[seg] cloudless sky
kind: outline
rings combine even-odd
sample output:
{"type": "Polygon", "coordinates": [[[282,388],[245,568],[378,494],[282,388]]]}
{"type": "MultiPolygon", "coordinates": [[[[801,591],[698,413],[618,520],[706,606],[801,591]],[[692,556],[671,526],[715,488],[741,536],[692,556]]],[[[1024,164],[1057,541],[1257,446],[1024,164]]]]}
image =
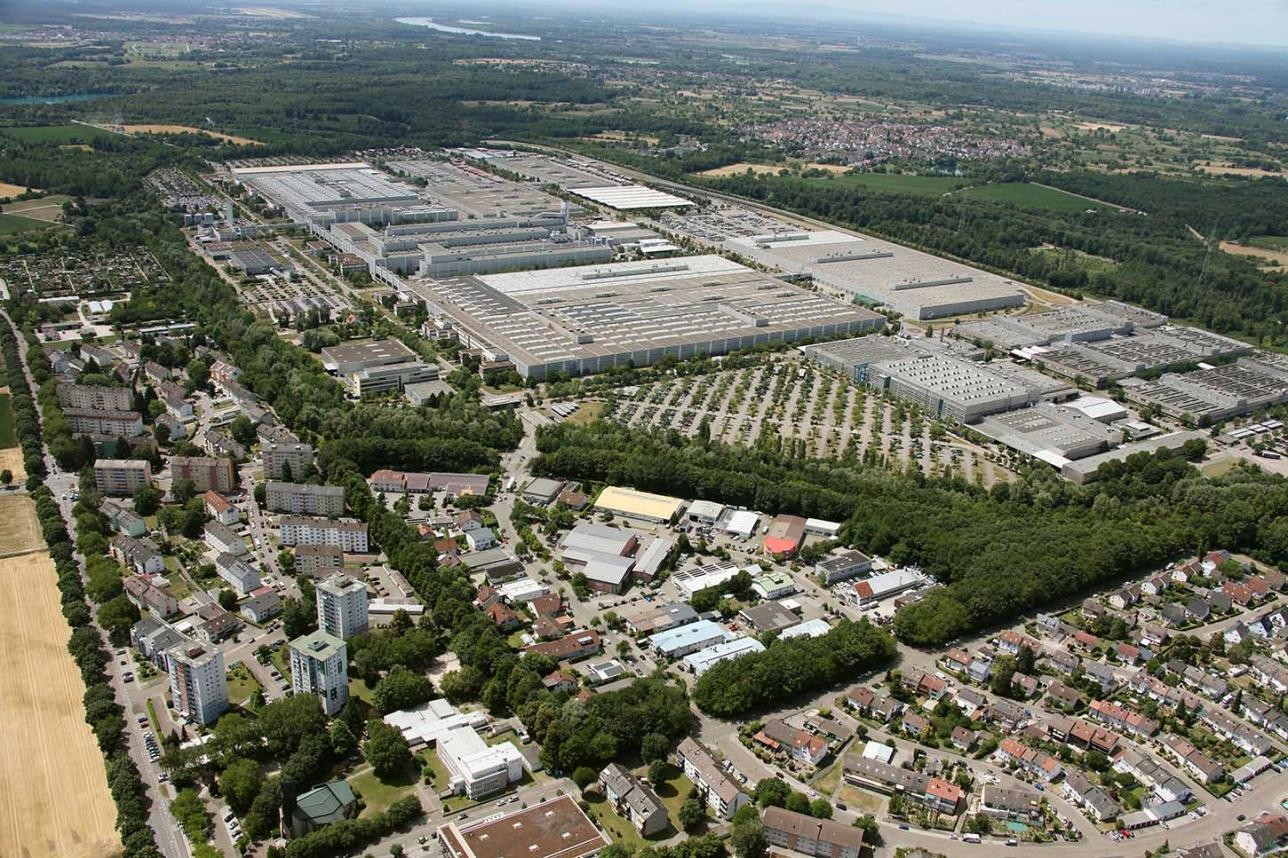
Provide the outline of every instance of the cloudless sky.
{"type": "Polygon", "coordinates": [[[1187,41],[1282,46],[1288,52],[1288,0],[794,0],[803,5],[830,10],[950,23],[973,23],[994,26],[1187,41]]]}

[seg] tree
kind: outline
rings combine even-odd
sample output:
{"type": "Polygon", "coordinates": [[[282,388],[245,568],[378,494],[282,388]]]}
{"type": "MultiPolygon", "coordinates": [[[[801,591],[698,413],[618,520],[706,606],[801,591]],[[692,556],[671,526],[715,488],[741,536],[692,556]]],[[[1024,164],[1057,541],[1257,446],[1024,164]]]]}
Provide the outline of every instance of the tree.
{"type": "Polygon", "coordinates": [[[990,685],[992,692],[998,696],[1007,697],[1012,696],[1012,685],[1016,668],[1017,660],[1010,656],[1000,656],[994,663],[992,667],[993,672],[990,685]]]}
{"type": "Polygon", "coordinates": [[[194,481],[190,479],[183,479],[175,482],[172,486],[171,493],[177,503],[183,504],[194,497],[196,493],[196,486],[194,481]]]}
{"type": "Polygon", "coordinates": [[[250,808],[251,804],[259,793],[263,780],[260,774],[258,765],[252,760],[245,758],[238,758],[229,763],[219,777],[219,785],[221,793],[238,816],[244,815],[250,808]]]}
{"type": "Polygon", "coordinates": [[[767,853],[769,845],[760,820],[753,805],[745,805],[735,812],[730,833],[730,845],[737,858],[763,858],[767,853]]]}
{"type": "Polygon", "coordinates": [[[681,804],[677,816],[682,829],[687,833],[692,833],[705,823],[707,817],[705,805],[694,796],[690,796],[681,804]]]}
{"type": "Polygon", "coordinates": [[[134,492],[133,497],[134,508],[136,513],[141,516],[147,516],[154,515],[159,508],[162,497],[161,491],[149,485],[141,487],[134,492]]]}
{"type": "Polygon", "coordinates": [[[1032,649],[1026,645],[1021,645],[1016,657],[1016,672],[1027,675],[1033,676],[1035,672],[1035,655],[1032,649]]]}
{"type": "Polygon", "coordinates": [[[788,796],[785,805],[786,809],[800,814],[809,815],[811,811],[809,798],[803,793],[792,790],[788,796]]]}
{"type": "Polygon", "coordinates": [[[0,484],[7,486],[11,484],[13,480],[13,472],[7,468],[0,471],[0,484]]]}
{"type": "Polygon", "coordinates": [[[583,791],[584,791],[597,780],[597,775],[594,769],[586,766],[580,766],[575,769],[572,775],[573,782],[583,791]]]}
{"type": "Polygon", "coordinates": [[[326,728],[327,718],[317,697],[310,694],[288,696],[272,702],[258,712],[258,722],[271,752],[277,759],[284,760],[296,750],[305,735],[323,733],[326,728]]]}
{"type": "Polygon", "coordinates": [[[666,736],[656,733],[649,733],[643,737],[641,744],[641,756],[644,761],[649,763],[660,760],[665,760],[669,753],[670,741],[666,736]]]}
{"type": "Polygon", "coordinates": [[[833,812],[832,804],[825,798],[821,797],[811,801],[809,808],[809,815],[822,819],[830,819],[833,812]]]}
{"type": "Polygon", "coordinates": [[[754,797],[757,804],[762,807],[775,806],[784,807],[792,791],[785,781],[775,777],[761,779],[757,784],[754,791],[754,797]]]}
{"type": "Polygon", "coordinates": [[[386,714],[418,705],[430,699],[433,693],[432,684],[427,677],[411,671],[400,665],[395,665],[376,685],[372,692],[372,703],[381,714],[386,714]]]}
{"type": "Polygon", "coordinates": [[[863,842],[874,847],[880,847],[883,843],[879,824],[872,814],[864,814],[855,821],[855,827],[862,829],[864,833],[863,842]]]}
{"type": "Polygon", "coordinates": [[[987,816],[977,813],[969,818],[966,823],[966,827],[968,831],[982,836],[991,834],[992,830],[992,822],[987,816]]]}
{"type": "Polygon", "coordinates": [[[283,601],[281,616],[284,630],[289,640],[309,633],[315,630],[317,621],[316,608],[301,600],[293,599],[287,599],[283,601]]]}
{"type": "Polygon", "coordinates": [[[648,773],[649,780],[655,788],[666,781],[670,774],[671,770],[670,764],[664,759],[655,759],[649,764],[648,773]]]}
{"type": "Polygon", "coordinates": [[[378,778],[386,779],[399,773],[412,763],[413,758],[407,742],[399,730],[377,719],[372,719],[366,725],[367,737],[363,745],[364,758],[372,767],[378,778]]]}
{"type": "Polygon", "coordinates": [[[222,588],[218,594],[218,602],[221,608],[230,612],[235,610],[238,602],[238,598],[235,592],[227,588],[222,588]]]}

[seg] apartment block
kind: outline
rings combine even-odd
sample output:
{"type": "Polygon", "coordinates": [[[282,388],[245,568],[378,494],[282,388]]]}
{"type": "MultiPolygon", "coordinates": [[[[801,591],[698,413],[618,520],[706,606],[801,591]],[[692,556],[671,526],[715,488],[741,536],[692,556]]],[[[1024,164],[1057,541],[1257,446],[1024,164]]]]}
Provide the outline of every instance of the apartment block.
{"type": "Polygon", "coordinates": [[[60,383],[57,390],[59,402],[64,409],[125,412],[132,410],[134,402],[134,390],[129,387],[113,387],[97,385],[85,385],[66,383],[60,383]]]}
{"type": "Polygon", "coordinates": [[[204,725],[212,722],[228,709],[229,703],[223,654],[218,648],[199,644],[184,644],[167,651],[167,671],[169,675],[173,708],[190,721],[204,725]]]}
{"type": "Polygon", "coordinates": [[[152,476],[150,463],[144,460],[122,459],[98,459],[94,465],[96,487],[105,495],[114,496],[129,496],[139,489],[150,484],[152,476]]]}
{"type": "Polygon", "coordinates": [[[765,808],[762,817],[763,830],[767,840],[772,845],[820,858],[857,858],[863,846],[863,830],[828,819],[821,819],[773,806],[765,808]]]}
{"type": "Polygon", "coordinates": [[[676,750],[676,763],[698,789],[699,793],[705,792],[708,805],[718,819],[730,820],[739,807],[749,803],[750,799],[724,771],[710,751],[690,737],[685,737],[676,750]]]}
{"type": "Polygon", "coordinates": [[[169,459],[173,486],[181,482],[190,480],[198,493],[212,491],[222,494],[231,494],[236,490],[237,484],[236,470],[232,461],[226,458],[208,457],[188,457],[176,456],[169,459]]]}
{"type": "Polygon", "coordinates": [[[367,525],[363,522],[349,521],[337,521],[323,518],[296,516],[286,516],[278,521],[280,541],[286,546],[330,545],[338,547],[347,553],[365,553],[368,549],[367,525]]]}
{"type": "Polygon", "coordinates": [[[266,488],[266,499],[267,509],[271,511],[301,515],[329,517],[338,517],[343,515],[345,507],[345,492],[343,486],[316,485],[270,480],[266,488]]]}
{"type": "Polygon", "coordinates": [[[266,478],[273,480],[291,480],[301,478],[307,474],[313,463],[314,451],[311,445],[299,442],[270,442],[262,445],[261,454],[266,478]]]}
{"type": "Polygon", "coordinates": [[[347,646],[344,641],[323,631],[319,630],[289,642],[292,689],[295,694],[313,694],[319,698],[327,715],[332,716],[338,713],[348,699],[347,646]]]}
{"type": "Polygon", "coordinates": [[[367,631],[369,626],[368,609],[368,593],[366,584],[341,572],[316,585],[316,600],[319,629],[345,641],[352,636],[367,631]]]}
{"type": "Polygon", "coordinates": [[[136,411],[113,411],[86,409],[65,409],[64,414],[74,435],[83,435],[102,436],[114,439],[119,437],[132,438],[139,436],[143,430],[142,416],[136,411]]]}
{"type": "Polygon", "coordinates": [[[340,547],[332,545],[300,545],[295,548],[294,555],[294,570],[296,574],[308,575],[317,578],[327,577],[333,572],[337,572],[343,568],[344,558],[344,552],[340,547]]]}

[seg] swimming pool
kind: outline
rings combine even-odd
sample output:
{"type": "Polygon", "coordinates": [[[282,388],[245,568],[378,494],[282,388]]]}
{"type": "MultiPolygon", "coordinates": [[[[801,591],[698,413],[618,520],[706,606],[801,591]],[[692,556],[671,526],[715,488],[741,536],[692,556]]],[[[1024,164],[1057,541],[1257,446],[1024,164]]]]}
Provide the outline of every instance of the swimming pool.
{"type": "Polygon", "coordinates": [[[1027,824],[1019,821],[1008,821],[1007,826],[1008,830],[1018,833],[1026,832],[1028,828],[1027,824]]]}

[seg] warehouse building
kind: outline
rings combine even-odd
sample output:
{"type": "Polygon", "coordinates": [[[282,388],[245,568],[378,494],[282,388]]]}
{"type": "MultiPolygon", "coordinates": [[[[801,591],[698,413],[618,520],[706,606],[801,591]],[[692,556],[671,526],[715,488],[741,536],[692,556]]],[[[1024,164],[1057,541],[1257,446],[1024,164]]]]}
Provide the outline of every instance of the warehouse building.
{"type": "Polygon", "coordinates": [[[763,541],[764,552],[777,560],[793,557],[799,549],[805,537],[806,520],[800,516],[786,515],[779,515],[770,523],[763,541]]]}
{"type": "Polygon", "coordinates": [[[1162,449],[1178,451],[1190,440],[1206,440],[1206,434],[1195,431],[1182,431],[1154,437],[1121,445],[1113,450],[1069,462],[1060,467],[1062,476],[1077,484],[1084,484],[1095,479],[1096,474],[1100,467],[1109,461],[1121,461],[1137,453],[1152,453],[1162,449]]]}
{"type": "Polygon", "coordinates": [[[237,167],[232,169],[233,176],[248,188],[281,207],[287,215],[296,221],[324,229],[334,224],[355,223],[381,225],[458,219],[457,211],[426,203],[414,188],[396,181],[363,162],[346,162],[279,166],[237,167]]]}
{"type": "Polygon", "coordinates": [[[978,343],[986,343],[1005,351],[1060,344],[1098,341],[1160,327],[1168,322],[1167,316],[1117,301],[1104,301],[1065,305],[1048,311],[1011,316],[994,316],[983,319],[965,320],[954,327],[952,335],[978,343]]]}
{"type": "Polygon", "coordinates": [[[563,201],[546,193],[535,184],[512,181],[465,162],[430,159],[392,160],[386,166],[395,173],[425,180],[426,184],[421,195],[433,204],[460,212],[463,220],[484,221],[509,217],[534,217],[559,213],[563,201]]]}
{"type": "Polygon", "coordinates": [[[826,230],[772,233],[731,239],[724,243],[729,250],[768,266],[796,274],[806,274],[822,285],[854,294],[862,302],[891,309],[909,318],[923,321],[1024,306],[1025,294],[1014,281],[938,257],[868,236],[826,230]]]}
{"type": "Polygon", "coordinates": [[[670,659],[680,658],[729,640],[733,637],[723,626],[708,620],[700,620],[695,622],[665,630],[648,638],[649,645],[661,656],[670,659]]]}
{"type": "Polygon", "coordinates": [[[1122,384],[1129,400],[1140,405],[1157,405],[1164,415],[1199,426],[1208,426],[1233,417],[1281,404],[1288,400],[1288,373],[1282,373],[1267,365],[1244,359],[1236,363],[1200,369],[1184,374],[1168,373],[1153,381],[1139,382],[1128,380],[1122,384]]]}
{"type": "Polygon", "coordinates": [[[941,354],[922,355],[875,365],[869,382],[872,387],[918,404],[935,417],[962,423],[973,423],[988,415],[1026,406],[1036,400],[1022,384],[998,376],[982,365],[941,354]]]}
{"type": "Polygon", "coordinates": [[[722,643],[716,644],[685,656],[684,667],[699,677],[717,664],[736,659],[749,654],[763,652],[765,648],[758,640],[752,637],[741,637],[722,643]]]}
{"type": "Polygon", "coordinates": [[[684,507],[684,502],[677,498],[638,491],[630,488],[614,486],[608,486],[601,492],[594,505],[596,510],[611,513],[635,520],[654,523],[666,523],[675,519],[684,507]]]}
{"type": "Polygon", "coordinates": [[[1199,329],[1174,326],[1164,326],[1144,333],[1090,342],[1069,344],[1041,352],[1035,359],[1047,371],[1100,386],[1134,375],[1194,365],[1203,361],[1250,355],[1255,351],[1251,345],[1199,329]]]}
{"type": "Polygon", "coordinates": [[[511,813],[486,815],[478,820],[463,824],[459,820],[446,823],[437,829],[436,834],[446,856],[453,858],[589,858],[610,844],[610,838],[595,825],[572,797],[564,795],[511,813]]]}
{"type": "Polygon", "coordinates": [[[509,361],[522,376],[540,380],[555,372],[584,375],[623,365],[646,366],[668,356],[685,359],[701,355],[718,355],[758,345],[868,332],[884,326],[884,316],[774,279],[715,255],[642,262],[625,262],[437,280],[408,280],[402,287],[422,297],[432,317],[451,327],[466,347],[478,349],[488,361],[509,361]]]}
{"type": "Polygon", "coordinates": [[[1122,432],[1083,414],[1079,411],[1048,403],[1039,403],[1033,406],[987,417],[974,427],[976,431],[1006,446],[1060,468],[1068,461],[1094,455],[1116,446],[1123,441],[1122,432]]]}
{"type": "Polygon", "coordinates": [[[347,376],[365,369],[405,363],[416,358],[416,354],[399,340],[388,338],[383,340],[373,341],[350,342],[323,348],[321,354],[323,366],[328,372],[340,376],[347,376]]]}
{"type": "Polygon", "coordinates": [[[615,210],[624,211],[647,209],[675,208],[692,206],[693,202],[685,198],[636,184],[593,187],[571,187],[567,189],[569,193],[615,210]]]}

